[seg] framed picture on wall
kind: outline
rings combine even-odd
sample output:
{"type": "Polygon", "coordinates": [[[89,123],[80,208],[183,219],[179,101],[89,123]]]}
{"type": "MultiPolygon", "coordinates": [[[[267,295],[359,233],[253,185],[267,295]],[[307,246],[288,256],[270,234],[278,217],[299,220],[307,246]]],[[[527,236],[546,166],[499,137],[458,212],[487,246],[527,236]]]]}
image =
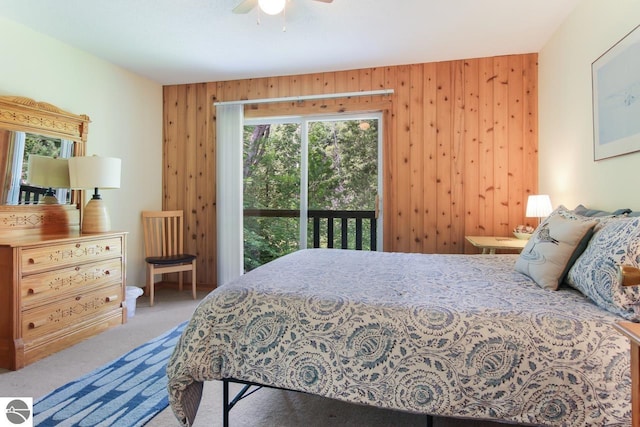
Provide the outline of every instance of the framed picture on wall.
{"type": "Polygon", "coordinates": [[[640,24],[592,63],[593,111],[594,135],[594,161],[634,152],[640,150],[640,24]]]}

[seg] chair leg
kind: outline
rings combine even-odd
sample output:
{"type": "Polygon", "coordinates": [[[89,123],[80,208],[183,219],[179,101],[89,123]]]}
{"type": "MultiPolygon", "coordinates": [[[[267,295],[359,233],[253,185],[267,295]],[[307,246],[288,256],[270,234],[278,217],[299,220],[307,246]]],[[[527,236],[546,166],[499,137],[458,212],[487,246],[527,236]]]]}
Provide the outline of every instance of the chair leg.
{"type": "Polygon", "coordinates": [[[182,271],[178,273],[179,287],[179,291],[182,292],[183,290],[183,273],[182,271]]]}
{"type": "Polygon", "coordinates": [[[150,306],[154,306],[154,275],[153,266],[149,264],[147,274],[147,287],[149,290],[150,302],[150,306]]]}
{"type": "Polygon", "coordinates": [[[196,271],[196,264],[195,259],[192,263],[191,279],[192,285],[192,294],[194,301],[197,297],[196,296],[196,280],[197,282],[196,276],[197,278],[196,271]]]}
{"type": "Polygon", "coordinates": [[[150,269],[148,264],[146,264],[145,284],[144,293],[145,295],[149,295],[150,293],[149,279],[150,269]]]}

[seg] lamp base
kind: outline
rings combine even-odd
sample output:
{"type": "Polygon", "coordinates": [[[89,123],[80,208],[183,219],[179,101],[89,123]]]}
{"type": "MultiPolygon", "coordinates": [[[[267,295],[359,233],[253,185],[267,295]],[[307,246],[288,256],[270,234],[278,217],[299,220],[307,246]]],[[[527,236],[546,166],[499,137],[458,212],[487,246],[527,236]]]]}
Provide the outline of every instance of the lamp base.
{"type": "Polygon", "coordinates": [[[46,204],[59,204],[59,202],[55,195],[45,195],[41,200],[41,202],[39,203],[46,204]]]}
{"type": "Polygon", "coordinates": [[[81,229],[82,233],[96,233],[107,232],[111,230],[110,218],[108,213],[107,208],[102,199],[92,198],[87,204],[84,209],[81,229]]]}
{"type": "Polygon", "coordinates": [[[45,193],[43,198],[41,199],[40,203],[45,204],[58,204],[59,202],[55,195],[55,194],[52,188],[48,188],[45,193]]]}

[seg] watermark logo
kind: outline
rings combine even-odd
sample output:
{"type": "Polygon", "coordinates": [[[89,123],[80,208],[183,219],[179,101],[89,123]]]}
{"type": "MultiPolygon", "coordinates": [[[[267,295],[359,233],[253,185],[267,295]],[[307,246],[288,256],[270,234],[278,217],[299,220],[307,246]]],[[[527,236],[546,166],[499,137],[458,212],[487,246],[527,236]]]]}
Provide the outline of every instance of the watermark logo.
{"type": "Polygon", "coordinates": [[[2,413],[0,415],[0,427],[33,427],[33,398],[15,397],[4,398],[0,397],[0,409],[2,413]]]}

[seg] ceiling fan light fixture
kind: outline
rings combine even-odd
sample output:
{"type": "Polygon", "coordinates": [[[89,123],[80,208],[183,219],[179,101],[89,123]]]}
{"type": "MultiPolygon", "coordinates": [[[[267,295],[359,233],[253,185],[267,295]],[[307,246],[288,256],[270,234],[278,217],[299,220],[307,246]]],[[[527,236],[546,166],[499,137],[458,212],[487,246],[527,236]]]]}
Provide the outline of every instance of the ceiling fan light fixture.
{"type": "Polygon", "coordinates": [[[265,13],[269,15],[276,15],[280,13],[284,10],[286,0],[258,0],[259,8],[265,13]]]}

